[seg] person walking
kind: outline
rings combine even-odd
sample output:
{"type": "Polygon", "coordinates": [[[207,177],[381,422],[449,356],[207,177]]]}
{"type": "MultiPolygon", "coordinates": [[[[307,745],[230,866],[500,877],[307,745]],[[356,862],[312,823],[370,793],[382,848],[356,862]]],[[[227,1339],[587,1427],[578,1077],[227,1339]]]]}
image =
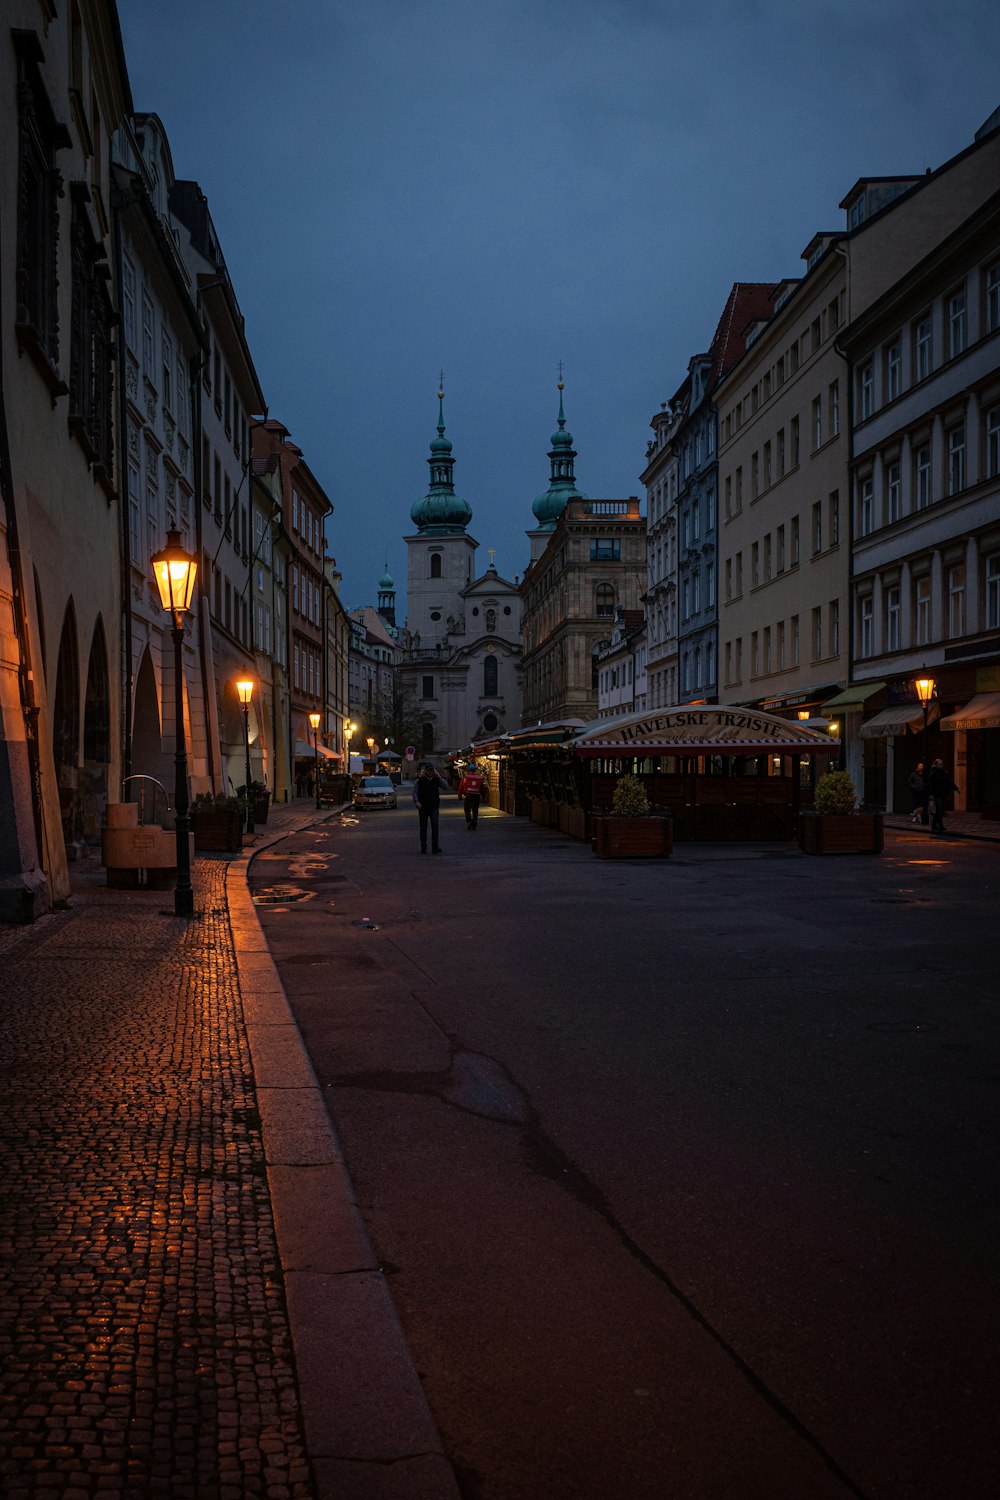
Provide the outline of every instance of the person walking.
{"type": "Polygon", "coordinates": [[[485,779],[478,771],[473,761],[460,780],[457,791],[458,797],[463,800],[467,831],[475,831],[477,827],[480,802],[485,779]]]}
{"type": "Polygon", "coordinates": [[[442,786],[447,789],[448,783],[434,769],[429,763],[424,763],[414,784],[413,791],[413,800],[419,815],[420,843],[422,853],[426,854],[427,846],[428,824],[430,827],[432,852],[440,855],[439,824],[440,794],[442,786]]]}
{"type": "Polygon", "coordinates": [[[959,791],[949,772],[945,769],[943,760],[939,758],[933,762],[928,778],[928,788],[932,813],[931,832],[942,833],[946,831],[943,822],[944,803],[949,793],[959,791]]]}
{"type": "Polygon", "coordinates": [[[909,777],[909,784],[912,799],[911,822],[927,824],[928,820],[928,797],[927,774],[925,763],[921,760],[909,777]]]}

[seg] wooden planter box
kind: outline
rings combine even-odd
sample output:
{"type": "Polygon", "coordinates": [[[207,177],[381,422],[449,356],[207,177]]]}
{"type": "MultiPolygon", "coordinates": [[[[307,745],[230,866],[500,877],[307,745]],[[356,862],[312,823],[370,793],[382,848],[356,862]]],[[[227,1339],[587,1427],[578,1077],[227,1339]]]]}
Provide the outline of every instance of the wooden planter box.
{"type": "Polygon", "coordinates": [[[201,852],[241,853],[245,819],[243,811],[219,809],[191,812],[191,827],[194,837],[196,850],[201,852]]]}
{"type": "Polygon", "coordinates": [[[883,815],[878,813],[823,814],[804,812],[799,816],[798,835],[799,849],[808,854],[863,853],[880,854],[884,846],[884,830],[883,815]]]}
{"type": "Polygon", "coordinates": [[[594,819],[592,825],[593,833],[592,846],[598,858],[665,857],[671,855],[673,846],[672,819],[660,816],[626,817],[606,815],[594,819]]]}

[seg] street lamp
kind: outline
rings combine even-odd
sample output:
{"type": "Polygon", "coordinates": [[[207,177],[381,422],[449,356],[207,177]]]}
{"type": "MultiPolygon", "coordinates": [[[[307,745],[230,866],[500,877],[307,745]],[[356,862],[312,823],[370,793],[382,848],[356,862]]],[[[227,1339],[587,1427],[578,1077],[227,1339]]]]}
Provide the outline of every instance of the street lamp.
{"type": "Polygon", "coordinates": [[[321,713],[313,711],[309,715],[309,721],[313,731],[314,751],[314,767],[315,801],[316,809],[320,810],[321,805],[320,794],[318,748],[318,730],[321,719],[321,713]]]}
{"type": "Polygon", "coordinates": [[[375,750],[377,743],[376,737],[369,736],[367,742],[370,760],[374,763],[375,759],[375,750]]]}
{"type": "Polygon", "coordinates": [[[928,674],[916,679],[914,684],[917,697],[922,709],[923,717],[921,748],[921,755],[925,768],[926,776],[927,758],[927,737],[929,708],[933,698],[936,686],[936,680],[928,674]]]}
{"type": "Polygon", "coordinates": [[[252,835],[255,831],[255,826],[251,788],[250,745],[249,736],[249,711],[255,682],[249,679],[241,679],[236,681],[236,688],[243,712],[245,751],[246,831],[252,835]]]}
{"type": "Polygon", "coordinates": [[[175,888],[175,915],[190,917],[194,912],[190,865],[187,771],[183,700],[183,656],[184,616],[190,608],[198,566],[196,559],[184,550],[180,533],[175,529],[168,529],[166,547],[151,557],[151,564],[163,609],[171,614],[175,677],[175,818],[177,874],[175,888]]]}

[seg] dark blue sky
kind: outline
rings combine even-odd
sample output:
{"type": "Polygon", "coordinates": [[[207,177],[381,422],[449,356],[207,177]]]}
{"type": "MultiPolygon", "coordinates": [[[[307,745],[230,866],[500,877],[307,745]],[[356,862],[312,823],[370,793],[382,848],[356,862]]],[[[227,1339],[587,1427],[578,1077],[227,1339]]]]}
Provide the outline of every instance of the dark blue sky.
{"type": "Polygon", "coordinates": [[[801,271],[800,253],[816,230],[841,227],[840,199],[860,176],[920,173],[962,150],[1000,101],[994,0],[464,0],[118,0],[135,107],[161,115],[179,176],[196,178],[208,194],[271,413],[286,423],[336,507],[328,533],[349,605],[372,601],[386,558],[404,604],[409,507],[426,492],[439,368],[445,368],[447,434],[454,443],[456,488],[473,506],[470,530],[507,578],[525,569],[532,499],[547,486],[549,438],[555,424],[557,363],[565,360],[567,425],[576,439],[578,484],[594,498],[638,494],[651,415],[682,381],[690,355],[707,347],[733,280],[771,281],[801,271]]]}

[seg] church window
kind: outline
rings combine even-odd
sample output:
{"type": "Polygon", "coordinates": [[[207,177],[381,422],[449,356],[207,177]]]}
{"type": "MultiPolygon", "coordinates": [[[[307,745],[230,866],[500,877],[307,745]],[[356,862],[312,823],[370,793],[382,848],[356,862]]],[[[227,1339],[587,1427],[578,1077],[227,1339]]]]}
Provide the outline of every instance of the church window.
{"type": "Polygon", "coordinates": [[[431,621],[436,622],[440,621],[441,617],[441,612],[435,610],[430,613],[430,617],[431,621]]]}
{"type": "Polygon", "coordinates": [[[504,606],[504,616],[511,616],[511,606],[504,606]]]}
{"type": "Polygon", "coordinates": [[[496,609],[487,609],[485,618],[486,630],[491,632],[496,630],[496,609]]]}
{"type": "Polygon", "coordinates": [[[430,576],[433,578],[441,577],[442,565],[441,553],[432,553],[430,563],[430,576]]]}
{"type": "Polygon", "coordinates": [[[483,719],[483,727],[487,732],[492,733],[498,728],[499,721],[495,715],[491,713],[485,715],[483,719]]]}
{"type": "Polygon", "coordinates": [[[432,675],[422,676],[422,698],[427,699],[433,699],[435,695],[434,690],[434,678],[432,675]]]}
{"type": "Polygon", "coordinates": [[[474,617],[478,617],[480,612],[478,607],[474,607],[471,612],[474,617]]]}
{"type": "Polygon", "coordinates": [[[483,676],[483,692],[485,697],[496,697],[498,690],[498,664],[495,656],[490,655],[485,658],[483,676]]]}

